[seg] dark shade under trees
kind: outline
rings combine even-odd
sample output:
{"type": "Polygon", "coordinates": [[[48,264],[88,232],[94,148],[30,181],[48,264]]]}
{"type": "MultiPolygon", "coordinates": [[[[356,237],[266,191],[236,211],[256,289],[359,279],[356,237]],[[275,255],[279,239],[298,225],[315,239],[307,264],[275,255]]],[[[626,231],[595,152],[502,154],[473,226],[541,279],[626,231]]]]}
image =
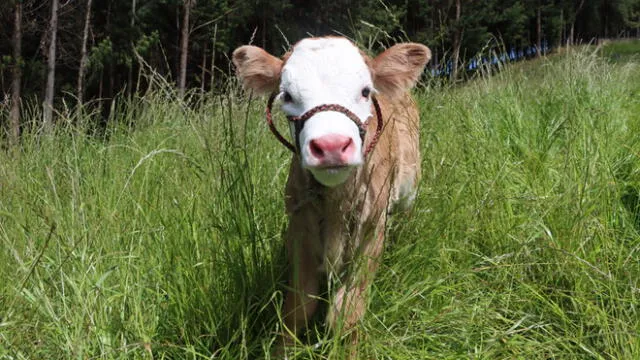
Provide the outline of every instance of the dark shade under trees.
{"type": "Polygon", "coordinates": [[[9,138],[17,139],[20,129],[20,106],[26,101],[43,103],[43,122],[46,128],[54,122],[54,110],[67,97],[76,97],[80,105],[88,103],[107,108],[110,101],[120,94],[132,95],[135,91],[146,91],[148,85],[141,71],[149,69],[175,83],[180,96],[190,89],[215,92],[230,71],[228,55],[237,46],[251,42],[275,54],[282,54],[297,40],[310,35],[342,34],[350,37],[366,48],[376,51],[397,41],[410,40],[425,43],[433,50],[433,64],[442,63],[444,59],[453,59],[454,68],[451,75],[454,80],[459,76],[457,65],[492,44],[501,44],[506,47],[541,46],[543,42],[555,47],[602,38],[640,36],[640,0],[493,0],[481,1],[459,0],[338,0],[330,2],[318,0],[165,0],[140,2],[135,0],[65,1],[7,0],[11,6],[0,7],[0,83],[5,101],[0,109],[0,119],[9,138]]]}

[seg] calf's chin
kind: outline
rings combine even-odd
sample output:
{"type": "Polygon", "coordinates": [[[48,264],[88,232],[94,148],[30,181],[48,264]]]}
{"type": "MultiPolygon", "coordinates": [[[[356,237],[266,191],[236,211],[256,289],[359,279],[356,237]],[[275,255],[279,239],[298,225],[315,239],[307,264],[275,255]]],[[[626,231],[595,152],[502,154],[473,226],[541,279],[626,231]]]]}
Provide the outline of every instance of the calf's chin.
{"type": "Polygon", "coordinates": [[[310,168],[309,170],[316,181],[322,185],[328,187],[336,187],[344,183],[351,175],[355,170],[355,166],[344,166],[340,167],[316,168],[310,168]]]}

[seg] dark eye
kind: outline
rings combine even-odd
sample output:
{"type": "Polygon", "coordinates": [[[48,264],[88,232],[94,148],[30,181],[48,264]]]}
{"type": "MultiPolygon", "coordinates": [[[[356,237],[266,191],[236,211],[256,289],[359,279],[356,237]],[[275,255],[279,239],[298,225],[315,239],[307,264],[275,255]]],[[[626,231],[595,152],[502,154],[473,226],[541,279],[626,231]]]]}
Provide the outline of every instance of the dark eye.
{"type": "Polygon", "coordinates": [[[289,92],[284,92],[283,97],[284,102],[287,102],[288,103],[293,101],[293,99],[289,92]]]}
{"type": "Polygon", "coordinates": [[[363,97],[368,98],[371,92],[371,90],[367,87],[365,87],[362,91],[362,93],[361,93],[363,97]]]}

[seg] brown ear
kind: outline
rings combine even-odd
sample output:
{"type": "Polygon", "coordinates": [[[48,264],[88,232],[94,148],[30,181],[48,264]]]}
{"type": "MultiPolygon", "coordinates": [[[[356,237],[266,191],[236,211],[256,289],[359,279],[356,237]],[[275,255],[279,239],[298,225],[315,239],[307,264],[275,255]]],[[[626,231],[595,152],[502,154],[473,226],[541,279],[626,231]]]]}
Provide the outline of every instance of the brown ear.
{"type": "Polygon", "coordinates": [[[382,53],[372,60],[371,67],[374,85],[377,90],[389,96],[394,97],[399,95],[413,87],[418,80],[425,66],[431,57],[431,52],[428,47],[415,43],[402,43],[393,46],[382,53]]]}
{"type": "Polygon", "coordinates": [[[271,55],[261,48],[254,46],[245,45],[238,48],[232,53],[232,60],[238,76],[241,80],[245,89],[251,89],[259,94],[264,94],[272,92],[278,88],[283,61],[271,55]]]}

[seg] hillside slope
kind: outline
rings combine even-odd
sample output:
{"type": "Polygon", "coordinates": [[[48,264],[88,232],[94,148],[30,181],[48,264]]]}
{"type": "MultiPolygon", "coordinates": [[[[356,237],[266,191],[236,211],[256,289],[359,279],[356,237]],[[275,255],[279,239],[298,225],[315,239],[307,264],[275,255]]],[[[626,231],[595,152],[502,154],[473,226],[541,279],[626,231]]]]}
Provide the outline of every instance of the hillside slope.
{"type": "MultiPolygon", "coordinates": [[[[491,78],[480,78],[456,88],[426,87],[416,93],[422,114],[423,184],[413,213],[393,220],[383,264],[374,283],[372,300],[361,329],[366,336],[359,349],[363,358],[382,359],[578,359],[632,359],[640,357],[640,233],[640,63],[633,59],[614,62],[584,50],[505,69],[491,78]]],[[[105,136],[87,135],[69,128],[46,138],[27,134],[22,151],[0,154],[0,358],[185,359],[254,359],[268,353],[278,322],[285,268],[281,235],[286,224],[281,196],[289,155],[271,136],[263,121],[263,101],[238,97],[235,92],[188,107],[161,89],[134,102],[115,117],[105,136]]],[[[299,358],[342,358],[340,337],[325,333],[320,321],[307,336],[299,358]]]]}

